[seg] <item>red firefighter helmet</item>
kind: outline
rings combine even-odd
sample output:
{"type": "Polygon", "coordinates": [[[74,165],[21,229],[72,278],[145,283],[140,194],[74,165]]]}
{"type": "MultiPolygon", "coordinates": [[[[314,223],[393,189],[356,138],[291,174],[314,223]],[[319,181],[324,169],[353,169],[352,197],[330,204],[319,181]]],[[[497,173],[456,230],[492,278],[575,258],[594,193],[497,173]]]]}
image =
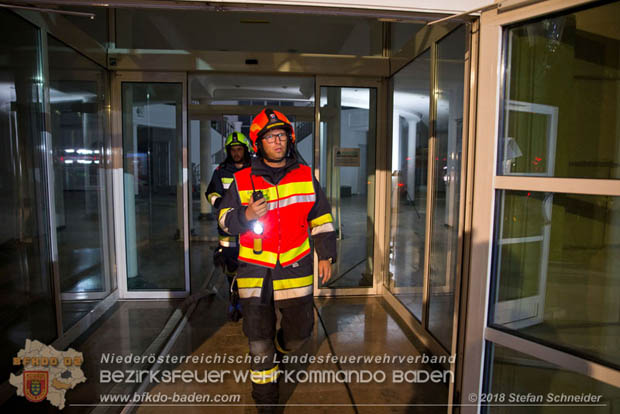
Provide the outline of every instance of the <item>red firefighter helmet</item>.
{"type": "Polygon", "coordinates": [[[254,152],[258,153],[257,143],[259,138],[261,138],[268,130],[276,128],[285,130],[289,136],[293,145],[295,142],[295,134],[294,129],[291,123],[285,115],[278,111],[267,108],[262,111],[254,118],[250,127],[250,136],[253,146],[254,152]]]}

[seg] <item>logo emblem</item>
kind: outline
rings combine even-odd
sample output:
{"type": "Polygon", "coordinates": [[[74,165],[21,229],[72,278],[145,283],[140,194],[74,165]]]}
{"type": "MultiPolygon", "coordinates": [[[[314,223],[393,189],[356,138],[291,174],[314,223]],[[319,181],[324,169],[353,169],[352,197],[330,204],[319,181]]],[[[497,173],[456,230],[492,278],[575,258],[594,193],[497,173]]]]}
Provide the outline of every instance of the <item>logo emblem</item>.
{"type": "Polygon", "coordinates": [[[24,395],[28,401],[35,402],[39,402],[44,400],[48,393],[48,371],[23,371],[23,387],[24,395]]]}

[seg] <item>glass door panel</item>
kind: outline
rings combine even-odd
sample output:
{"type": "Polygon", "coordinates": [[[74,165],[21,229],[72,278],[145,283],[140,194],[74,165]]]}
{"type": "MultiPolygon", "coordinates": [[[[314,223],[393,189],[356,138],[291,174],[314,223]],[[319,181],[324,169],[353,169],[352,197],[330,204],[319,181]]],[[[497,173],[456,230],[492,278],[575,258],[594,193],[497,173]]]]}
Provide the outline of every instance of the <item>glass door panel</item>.
{"type": "Polygon", "coordinates": [[[393,135],[392,139],[391,196],[390,253],[388,289],[399,299],[418,320],[422,320],[425,256],[425,248],[427,205],[429,131],[430,125],[430,51],[426,51],[393,76],[393,135]]]}
{"type": "Polygon", "coordinates": [[[312,168],[314,145],[314,81],[313,77],[199,73],[190,75],[188,79],[189,89],[189,115],[188,156],[191,167],[190,240],[191,270],[192,292],[206,282],[217,290],[226,291],[225,277],[219,274],[219,268],[213,268],[213,251],[218,245],[217,221],[213,219],[216,213],[206,197],[206,190],[211,180],[214,170],[226,159],[225,138],[234,131],[240,132],[249,138],[249,131],[253,117],[266,107],[283,112],[293,124],[296,134],[296,147],[303,158],[312,168]]]}
{"type": "Polygon", "coordinates": [[[459,228],[459,209],[460,205],[464,79],[466,43],[465,25],[461,27],[437,43],[436,127],[434,157],[434,167],[433,212],[431,232],[430,281],[429,309],[428,328],[447,350],[451,349],[454,314],[454,301],[458,254],[459,228]]]}
{"type": "Polygon", "coordinates": [[[331,289],[336,288],[373,288],[374,216],[376,115],[377,88],[369,88],[325,86],[320,88],[320,182],[331,204],[334,223],[338,236],[338,260],[332,278],[323,286],[319,280],[319,288],[331,289]]]}
{"type": "Polygon", "coordinates": [[[107,83],[107,71],[49,35],[48,40],[49,52],[50,102],[51,138],[53,157],[55,220],[60,286],[62,294],[63,327],[65,331],[92,309],[111,292],[107,255],[106,187],[105,171],[103,159],[107,128],[105,110],[107,83]]]}
{"type": "Polygon", "coordinates": [[[211,279],[213,275],[213,250],[218,242],[216,213],[206,197],[206,192],[214,170],[223,159],[223,150],[224,138],[222,134],[224,121],[221,115],[202,116],[195,120],[190,113],[188,156],[191,164],[189,214],[190,240],[191,288],[192,292],[198,291],[205,282],[211,279]]]}
{"type": "Polygon", "coordinates": [[[12,364],[12,359],[23,346],[27,338],[36,339],[49,344],[58,337],[56,306],[50,261],[52,250],[50,245],[49,206],[46,200],[45,147],[42,138],[46,136],[43,118],[43,99],[42,70],[40,62],[41,42],[40,31],[20,17],[7,10],[0,10],[2,40],[0,75],[0,134],[2,138],[2,150],[0,154],[0,242],[0,272],[2,279],[0,286],[0,381],[8,383],[9,375],[15,368],[12,364]]]}
{"type": "Polygon", "coordinates": [[[186,290],[184,243],[183,158],[183,83],[122,82],[122,121],[124,160],[124,185],[127,291],[186,290]]]}

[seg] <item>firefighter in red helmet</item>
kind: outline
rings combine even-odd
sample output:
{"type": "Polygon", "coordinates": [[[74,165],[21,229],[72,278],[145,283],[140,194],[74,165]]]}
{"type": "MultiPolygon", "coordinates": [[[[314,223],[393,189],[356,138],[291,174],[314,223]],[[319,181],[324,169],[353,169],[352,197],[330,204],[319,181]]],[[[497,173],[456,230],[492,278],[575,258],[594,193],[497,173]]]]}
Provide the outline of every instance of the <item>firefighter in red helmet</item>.
{"type": "Polygon", "coordinates": [[[251,167],[235,173],[233,183],[220,204],[219,226],[230,235],[240,235],[239,265],[237,283],[244,313],[243,330],[249,341],[250,353],[255,357],[251,367],[252,393],[260,412],[271,412],[278,401],[278,377],[281,369],[276,362],[276,353],[285,354],[297,349],[310,337],[314,323],[313,300],[313,261],[309,237],[312,237],[319,260],[318,274],[324,284],[331,278],[331,264],[336,260],[336,236],[329,204],[310,167],[304,163],[295,148],[295,133],[291,122],[280,112],[265,108],[253,120],[250,130],[250,138],[257,156],[252,160],[251,167]],[[280,329],[276,331],[276,307],[281,313],[280,329]]]}

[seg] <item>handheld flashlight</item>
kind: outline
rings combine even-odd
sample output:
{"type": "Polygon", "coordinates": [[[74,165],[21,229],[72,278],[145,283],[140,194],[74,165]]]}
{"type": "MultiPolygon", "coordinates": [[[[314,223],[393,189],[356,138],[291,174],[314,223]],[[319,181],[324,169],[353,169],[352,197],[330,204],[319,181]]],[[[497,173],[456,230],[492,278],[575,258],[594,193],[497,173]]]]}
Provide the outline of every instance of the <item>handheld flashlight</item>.
{"type": "MultiPolygon", "coordinates": [[[[258,219],[253,223],[252,229],[256,236],[253,241],[253,250],[254,254],[262,254],[262,236],[264,229],[262,224],[258,219]]],[[[255,191],[252,193],[253,201],[255,202],[265,197],[261,191],[255,191]]]]}
{"type": "Polygon", "coordinates": [[[252,228],[253,233],[254,232],[255,236],[253,240],[253,250],[254,254],[261,254],[262,252],[262,235],[264,230],[263,226],[260,221],[257,220],[253,223],[252,228]]]}
{"type": "Polygon", "coordinates": [[[264,230],[263,226],[260,221],[257,220],[253,225],[253,232],[257,235],[262,235],[262,234],[264,230]]]}

